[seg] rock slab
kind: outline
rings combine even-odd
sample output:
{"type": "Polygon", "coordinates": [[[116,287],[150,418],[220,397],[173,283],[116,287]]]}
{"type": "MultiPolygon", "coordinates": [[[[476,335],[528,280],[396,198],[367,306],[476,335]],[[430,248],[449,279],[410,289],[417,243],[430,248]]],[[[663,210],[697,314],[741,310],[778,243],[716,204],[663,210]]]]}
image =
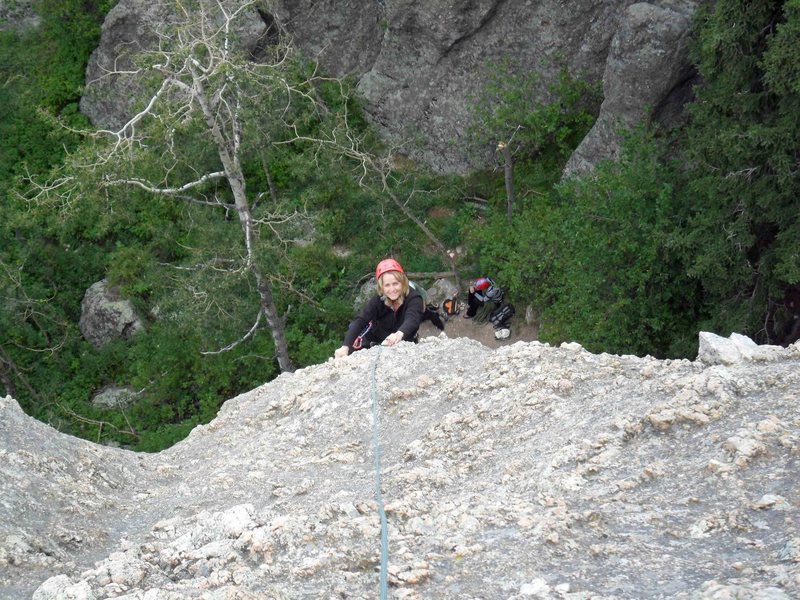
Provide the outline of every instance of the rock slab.
{"type": "Polygon", "coordinates": [[[11,398],[0,401],[0,598],[74,598],[143,600],[377,597],[381,525],[374,492],[375,427],[378,433],[383,498],[388,526],[388,575],[392,598],[688,599],[753,598],[783,600],[800,596],[800,497],[800,418],[797,411],[800,345],[778,350],[764,359],[716,363],[588,353],[578,344],[517,343],[491,351],[473,340],[442,336],[377,348],[288,374],[227,402],[216,419],[168,450],[150,456],[102,447],[61,434],[25,416],[11,398]]]}

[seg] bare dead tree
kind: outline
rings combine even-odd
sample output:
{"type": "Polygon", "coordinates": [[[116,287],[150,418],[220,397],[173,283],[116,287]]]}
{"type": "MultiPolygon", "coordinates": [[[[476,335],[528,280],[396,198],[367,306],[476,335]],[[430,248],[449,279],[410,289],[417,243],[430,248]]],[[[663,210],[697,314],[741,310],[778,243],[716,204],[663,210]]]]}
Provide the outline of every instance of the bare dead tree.
{"type": "Polygon", "coordinates": [[[507,200],[507,218],[510,226],[512,222],[515,199],[513,179],[513,161],[510,149],[507,143],[500,141],[497,146],[497,150],[502,154],[504,162],[504,176],[507,200]]]}
{"type": "Polygon", "coordinates": [[[255,16],[264,3],[256,0],[203,0],[189,8],[178,0],[174,4],[176,19],[160,32],[158,48],[143,53],[137,60],[137,68],[124,71],[144,81],[154,81],[153,91],[142,103],[143,107],[117,130],[101,130],[88,133],[95,142],[91,152],[74,155],[66,172],[39,187],[35,196],[56,196],[66,210],[79,199],[75,189],[85,172],[96,173],[98,185],[105,189],[134,188],[152,195],[222,208],[237,215],[243,249],[239,270],[250,274],[259,298],[259,309],[253,324],[243,336],[215,352],[227,351],[254,335],[263,319],[272,334],[280,371],[293,371],[285,332],[286,314],[279,314],[273,287],[277,280],[258,259],[259,242],[278,236],[281,223],[300,216],[275,210],[256,216],[253,209],[264,197],[274,204],[278,196],[268,172],[269,189],[259,194],[249,191],[243,167],[245,148],[270,145],[267,129],[254,123],[272,119],[274,127],[291,127],[296,103],[318,108],[315,88],[291,73],[292,49],[284,42],[273,47],[269,58],[255,63],[237,43],[238,21],[255,16]],[[199,128],[213,160],[191,162],[181,157],[181,136],[192,127],[199,128]],[[137,171],[138,161],[144,158],[157,166],[149,169],[150,177],[137,171]]]}

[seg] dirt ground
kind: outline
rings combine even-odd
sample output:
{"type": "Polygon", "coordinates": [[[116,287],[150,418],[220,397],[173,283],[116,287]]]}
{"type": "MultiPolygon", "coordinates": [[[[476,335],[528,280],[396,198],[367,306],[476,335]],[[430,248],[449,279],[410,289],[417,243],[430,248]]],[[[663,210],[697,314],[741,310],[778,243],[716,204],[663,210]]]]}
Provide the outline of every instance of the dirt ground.
{"type": "MultiPolygon", "coordinates": [[[[527,325],[522,318],[512,318],[511,323],[511,334],[509,338],[497,341],[494,337],[494,331],[491,325],[487,323],[477,323],[470,319],[466,319],[459,315],[455,315],[446,322],[444,333],[450,338],[467,337],[473,339],[490,348],[495,348],[505,345],[513,344],[518,341],[534,341],[538,339],[538,328],[533,325],[527,325]]],[[[419,328],[419,337],[438,336],[441,332],[429,322],[425,320],[419,328]]]]}

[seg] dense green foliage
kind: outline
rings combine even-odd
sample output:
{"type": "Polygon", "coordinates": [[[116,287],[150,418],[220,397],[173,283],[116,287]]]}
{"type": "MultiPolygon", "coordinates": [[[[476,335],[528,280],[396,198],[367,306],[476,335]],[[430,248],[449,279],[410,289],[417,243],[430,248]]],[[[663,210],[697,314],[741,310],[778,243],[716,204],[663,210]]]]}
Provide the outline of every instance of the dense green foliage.
{"type": "Polygon", "coordinates": [[[697,100],[691,107],[692,122],[685,139],[686,184],[681,193],[686,223],[679,242],[690,274],[702,282],[709,315],[706,326],[715,330],[738,331],[755,336],[760,342],[785,343],[798,338],[800,303],[800,100],[800,3],[796,0],[749,3],[728,1],[718,2],[714,12],[703,17],[695,51],[698,68],[706,83],[698,90],[697,100]]]}
{"type": "MultiPolygon", "coordinates": [[[[501,213],[502,190],[497,176],[491,195],[495,209],[479,231],[473,247],[484,271],[494,273],[510,287],[517,302],[530,303],[538,313],[542,341],[578,340],[594,351],[649,353],[659,356],[694,356],[698,330],[744,333],[763,343],[789,343],[800,337],[800,185],[797,174],[800,157],[800,69],[800,3],[795,0],[758,3],[719,0],[710,11],[699,14],[693,53],[703,83],[696,87],[688,125],[677,131],[630,134],[621,161],[600,165],[594,178],[566,182],[532,196],[509,228],[501,213]]],[[[512,123],[541,122],[541,107],[532,106],[512,123]]],[[[526,166],[522,155],[514,173],[521,179],[537,170],[526,166]]]]}
{"type": "MultiPolygon", "coordinates": [[[[215,352],[241,338],[254,322],[259,309],[252,278],[242,267],[242,233],[234,211],[158,196],[131,185],[109,185],[110,179],[136,178],[170,186],[195,177],[194,173],[219,169],[219,157],[201,119],[164,124],[163,119],[140,123],[137,131],[151,141],[95,168],[96,157],[108,151],[107,140],[68,133],[61,125],[86,125],[60,105],[50,102],[52,88],[72,89],[76,102],[88,53],[97,38],[101,13],[94,14],[93,29],[72,21],[63,7],[39,6],[46,19],[76,33],[91,29],[92,43],[74,46],[78,64],[72,71],[51,72],[40,97],[27,95],[24,88],[9,89],[15,101],[26,106],[1,125],[22,135],[40,124],[45,134],[29,142],[32,150],[25,155],[4,154],[5,171],[2,272],[0,279],[3,300],[0,372],[5,390],[16,397],[27,412],[66,431],[93,439],[119,442],[140,450],[158,450],[182,438],[195,425],[212,419],[223,401],[277,376],[274,343],[265,326],[228,352],[215,352]],[[104,278],[134,303],[147,328],[132,339],[97,348],[84,341],[78,328],[82,294],[93,283],[104,278]],[[125,385],[136,391],[136,402],[128,409],[111,410],[92,407],[90,397],[107,385],[125,385]],[[49,169],[67,183],[44,196],[22,177],[30,171],[40,183],[49,169]],[[168,166],[162,161],[165,139],[170,149],[168,166]]],[[[394,253],[412,270],[442,270],[439,258],[409,250],[426,244],[417,228],[373,191],[357,184],[359,164],[311,143],[273,144],[296,134],[324,138],[347,115],[347,124],[366,147],[377,147],[349,91],[350,83],[318,80],[308,88],[309,67],[295,59],[284,61],[287,80],[325,107],[287,101],[279,89],[271,96],[243,95],[258,102],[238,107],[247,127],[242,136],[241,159],[255,219],[273,222],[261,228],[256,249],[258,263],[268,266],[280,313],[286,314],[286,335],[293,362],[300,366],[322,362],[339,346],[358,285],[380,257],[394,253]],[[273,105],[297,128],[286,130],[268,118],[273,105]],[[293,215],[292,219],[270,219],[274,214],[293,215]],[[331,247],[347,250],[337,256],[331,247]]],[[[432,206],[455,205],[455,195],[418,193],[420,177],[390,177],[397,196],[413,196],[409,205],[423,217],[432,206]]],[[[12,56],[23,47],[37,48],[52,37],[49,25],[21,36],[7,35],[5,56],[12,56]]],[[[227,188],[209,183],[197,198],[231,204],[227,188]]],[[[16,62],[4,71],[8,80],[20,67],[16,62]]],[[[25,146],[9,135],[11,150],[25,146]]],[[[430,226],[438,232],[443,225],[434,219],[430,226]]],[[[55,39],[69,40],[63,30],[55,39]]]]}
{"type": "MultiPolygon", "coordinates": [[[[800,0],[757,2],[721,0],[698,17],[693,54],[701,78],[686,126],[666,132],[654,127],[628,132],[621,160],[600,164],[592,177],[559,182],[564,163],[591,125],[599,103],[598,90],[564,73],[547,90],[549,102],[531,103],[543,88],[539,77],[510,64],[496,68],[475,102],[474,155],[485,159],[501,140],[512,150],[517,201],[512,223],[506,219],[504,177],[500,168],[461,177],[436,177],[397,159],[386,183],[445,245],[467,250],[459,265],[464,278],[490,274],[507,290],[521,317],[527,305],[536,313],[542,341],[576,340],[594,351],[692,357],[698,330],[746,333],[762,342],[787,343],[800,337],[800,184],[800,0]]],[[[212,420],[222,402],[278,375],[274,344],[266,327],[226,353],[211,353],[242,337],[259,311],[252,277],[239,268],[243,244],[236,216],[224,208],[196,205],[129,187],[105,186],[107,172],[83,171],[74,196],[47,203],[27,202],[37,192],[23,176],[58,173],[101,150],[103,145],[64,129],[87,126],[77,109],[85,65],[109,3],[38,2],[42,25],[31,32],[0,32],[0,105],[5,108],[0,124],[0,383],[31,414],[75,435],[153,452],[183,438],[194,425],[212,420]],[[78,328],[83,292],[103,277],[132,300],[147,324],[144,332],[97,349],[84,340],[78,328]],[[97,390],[116,383],[137,390],[137,401],[124,411],[94,408],[89,400],[97,390]]],[[[381,181],[344,154],[310,142],[275,145],[289,134],[265,115],[285,98],[262,98],[242,144],[243,168],[257,219],[281,211],[298,217],[260,233],[257,261],[269,267],[293,360],[298,367],[325,361],[340,342],[358,288],[379,258],[394,254],[411,271],[439,271],[446,267],[437,248],[389,199],[381,181]]],[[[170,183],[219,165],[200,122],[188,121],[170,129],[152,123],[147,134],[169,140],[175,161],[166,177],[156,155],[143,152],[115,165],[114,174],[170,183]]],[[[377,156],[383,151],[360,113],[349,83],[317,81],[306,90],[323,103],[325,110],[292,105],[296,132],[323,140],[346,120],[364,150],[377,156]]],[[[229,200],[227,188],[209,184],[202,197],[229,200]]],[[[290,64],[298,85],[307,80],[308,67],[299,61],[290,64]]]]}
{"type": "Polygon", "coordinates": [[[545,97],[550,99],[546,102],[536,103],[532,100],[542,96],[540,76],[524,70],[510,62],[492,66],[489,72],[486,86],[474,101],[475,107],[470,135],[473,145],[478,152],[492,151],[499,142],[507,143],[514,156],[517,167],[516,179],[524,191],[527,185],[534,189],[549,189],[558,180],[564,163],[594,122],[594,115],[600,103],[600,92],[598,88],[572,76],[565,70],[560,71],[555,81],[546,87],[545,97]]]}
{"type": "MultiPolygon", "coordinates": [[[[15,192],[15,182],[26,173],[43,173],[62,159],[66,150],[76,148],[79,138],[54,122],[53,114],[72,126],[86,123],[77,109],[87,58],[99,40],[100,23],[110,3],[69,0],[58,2],[42,0],[33,4],[42,21],[39,28],[21,31],[11,29],[0,32],[0,104],[3,108],[0,123],[0,259],[0,376],[7,392],[14,392],[31,413],[47,419],[50,415],[75,419],[67,413],[71,388],[64,382],[92,376],[105,368],[93,360],[81,361],[88,349],[77,328],[82,285],[103,276],[103,248],[86,245],[63,246],[58,240],[59,215],[31,214],[15,192]]],[[[79,429],[85,422],[76,422],[79,429]]]]}
{"type": "MultiPolygon", "coordinates": [[[[689,355],[696,336],[687,334],[695,322],[687,312],[697,299],[694,282],[683,276],[668,235],[674,228],[675,203],[672,188],[653,139],[639,133],[628,141],[627,149],[619,161],[600,165],[594,178],[567,181],[552,193],[541,197],[519,215],[511,229],[511,238],[489,254],[494,262],[486,265],[511,287],[515,298],[525,298],[540,310],[540,339],[551,341],[576,340],[595,351],[666,355],[689,355]]],[[[503,226],[499,218],[489,229],[493,235],[503,226]]]]}

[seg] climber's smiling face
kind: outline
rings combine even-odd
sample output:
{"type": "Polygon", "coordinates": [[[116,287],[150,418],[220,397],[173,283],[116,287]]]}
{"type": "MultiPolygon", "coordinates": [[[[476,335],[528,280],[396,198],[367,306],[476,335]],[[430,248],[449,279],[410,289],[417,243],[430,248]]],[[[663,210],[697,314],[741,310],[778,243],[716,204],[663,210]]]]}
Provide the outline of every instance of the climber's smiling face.
{"type": "Polygon", "coordinates": [[[395,273],[390,271],[386,273],[382,276],[382,286],[383,294],[393,303],[399,299],[402,293],[402,283],[395,273]]]}

